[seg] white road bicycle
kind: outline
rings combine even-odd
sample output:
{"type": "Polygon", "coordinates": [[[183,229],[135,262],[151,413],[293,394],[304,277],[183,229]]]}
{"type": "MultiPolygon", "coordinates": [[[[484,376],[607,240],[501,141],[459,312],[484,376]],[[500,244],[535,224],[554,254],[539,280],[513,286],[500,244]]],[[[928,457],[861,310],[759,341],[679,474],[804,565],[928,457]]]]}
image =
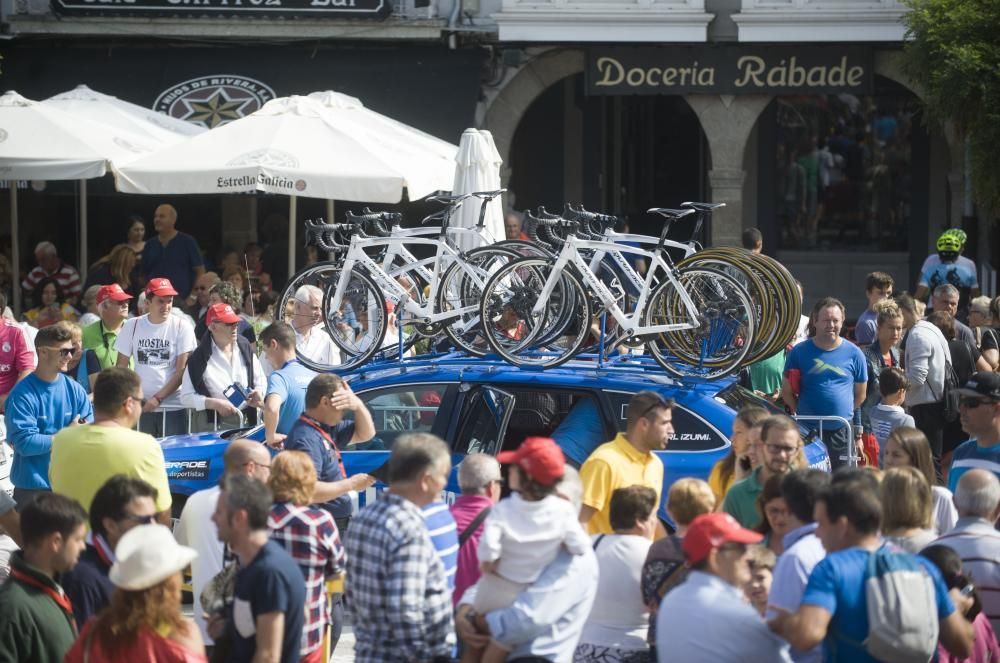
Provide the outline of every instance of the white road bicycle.
{"type": "Polygon", "coordinates": [[[635,338],[644,341],[650,353],[663,368],[678,376],[720,377],[737,370],[752,341],[756,323],[750,297],[736,280],[720,271],[702,267],[677,270],[664,250],[671,222],[697,212],[693,208],[678,210],[656,208],[649,210],[668,219],[654,251],[575,237],[576,221],[545,221],[570,230],[556,258],[523,258],[498,269],[485,285],[480,311],[486,339],[495,352],[510,363],[523,366],[555,367],[571,359],[598,330],[593,301],[615,326],[618,338],[635,338]],[[613,292],[592,267],[599,251],[613,257],[629,278],[637,277],[626,256],[640,256],[650,262],[631,310],[620,307],[621,295],[613,292]],[[563,323],[567,309],[573,312],[567,325],[563,323]],[[589,261],[580,252],[588,253],[589,261]]]}

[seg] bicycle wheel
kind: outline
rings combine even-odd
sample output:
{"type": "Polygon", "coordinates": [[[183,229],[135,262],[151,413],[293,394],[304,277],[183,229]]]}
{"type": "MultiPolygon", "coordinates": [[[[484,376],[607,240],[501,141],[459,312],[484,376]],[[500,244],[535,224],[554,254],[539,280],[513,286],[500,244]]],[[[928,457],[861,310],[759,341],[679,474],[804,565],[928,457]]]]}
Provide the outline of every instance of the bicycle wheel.
{"type": "MultiPolygon", "coordinates": [[[[340,370],[349,370],[366,362],[382,350],[389,354],[396,348],[395,338],[387,339],[387,331],[390,326],[385,296],[371,277],[365,271],[353,270],[349,273],[337,270],[335,279],[330,280],[324,292],[322,308],[327,328],[342,354],[342,365],[336,368],[340,370]],[[334,302],[339,290],[341,295],[340,302],[334,302]]],[[[305,365],[314,368],[303,359],[305,365]]]]}
{"type": "Polygon", "coordinates": [[[476,248],[464,253],[461,259],[453,263],[441,277],[437,293],[437,312],[455,311],[457,316],[443,326],[444,333],[457,348],[474,356],[483,357],[491,350],[483,335],[480,320],[480,305],[483,289],[490,276],[504,266],[521,257],[519,253],[506,248],[490,246],[476,248]]]}
{"type": "Polygon", "coordinates": [[[553,271],[553,266],[548,259],[524,258],[513,262],[494,273],[484,287],[480,311],[485,338],[492,349],[507,362],[517,366],[555,367],[571,359],[580,349],[590,331],[591,314],[586,292],[578,277],[564,269],[555,279],[551,294],[543,301],[544,305],[539,313],[534,313],[533,309],[553,271]],[[564,323],[567,311],[570,315],[571,324],[564,323]]]}
{"type": "Polygon", "coordinates": [[[647,346],[650,353],[665,370],[680,377],[698,377],[709,379],[726,376],[738,370],[752,343],[755,326],[752,302],[746,292],[735,279],[721,272],[705,268],[688,268],[677,273],[678,286],[669,280],[661,282],[653,292],[643,315],[644,326],[683,325],[680,329],[655,334],[647,339],[647,346]],[[690,299],[691,306],[685,301],[684,292],[690,299]]]}

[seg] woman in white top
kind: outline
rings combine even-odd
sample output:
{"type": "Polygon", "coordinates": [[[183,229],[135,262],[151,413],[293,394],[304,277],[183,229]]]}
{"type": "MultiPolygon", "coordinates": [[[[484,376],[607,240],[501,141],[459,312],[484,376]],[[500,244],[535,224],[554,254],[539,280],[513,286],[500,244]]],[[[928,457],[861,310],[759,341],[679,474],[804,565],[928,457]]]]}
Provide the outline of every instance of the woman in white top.
{"type": "Polygon", "coordinates": [[[181,401],[184,407],[198,411],[192,414],[192,432],[239,425],[238,409],[226,396],[225,392],[231,385],[239,385],[249,396],[241,407],[259,407],[266,380],[260,363],[254,353],[254,349],[246,339],[237,334],[237,324],[240,318],[229,305],[216,303],[210,306],[206,314],[206,321],[209,332],[201,340],[188,361],[181,387],[181,401]]]}
{"type": "Polygon", "coordinates": [[[923,475],[931,487],[932,499],[932,528],[936,534],[941,535],[951,530],[956,524],[958,517],[951,492],[945,487],[936,485],[936,477],[930,447],[926,437],[920,430],[912,427],[899,427],[894,430],[887,439],[883,454],[883,465],[886,470],[898,467],[914,467],[923,475]]]}
{"type": "Polygon", "coordinates": [[[614,534],[593,536],[593,544],[599,567],[597,595],[599,599],[595,603],[585,625],[573,659],[574,663],[602,663],[611,662],[648,663],[653,661],[646,640],[649,623],[649,609],[643,602],[640,584],[642,570],[656,530],[658,501],[655,491],[647,487],[637,485],[613,491],[610,503],[610,519],[614,534]]]}

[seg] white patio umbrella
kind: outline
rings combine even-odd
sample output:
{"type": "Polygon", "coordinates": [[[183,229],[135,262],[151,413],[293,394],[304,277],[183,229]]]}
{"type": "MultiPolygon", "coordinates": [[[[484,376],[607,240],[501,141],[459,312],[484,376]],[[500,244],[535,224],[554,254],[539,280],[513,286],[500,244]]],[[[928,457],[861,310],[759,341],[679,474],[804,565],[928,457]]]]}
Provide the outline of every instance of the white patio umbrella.
{"type": "MultiPolygon", "coordinates": [[[[501,189],[500,170],[502,160],[496,148],[490,132],[471,128],[464,131],[461,138],[455,167],[452,193],[456,195],[480,191],[493,191],[501,189]]],[[[504,239],[503,213],[501,200],[498,196],[488,203],[484,221],[487,231],[498,241],[504,239]]],[[[481,202],[474,198],[464,202],[450,222],[459,227],[473,228],[478,224],[481,202]]],[[[463,237],[460,243],[463,250],[471,248],[472,242],[463,237]]]]}
{"type": "MultiPolygon", "coordinates": [[[[204,132],[205,128],[96,91],[85,85],[79,85],[72,90],[52,96],[41,103],[93,121],[112,126],[142,137],[152,145],[158,147],[204,132]]],[[[88,246],[87,229],[88,220],[86,200],[87,194],[87,180],[80,180],[80,226],[81,230],[80,269],[85,271],[88,264],[88,246]]]]}
{"type": "Polygon", "coordinates": [[[400,202],[405,188],[411,200],[451,187],[456,147],[367,109],[355,98],[330,92],[315,94],[311,97],[296,96],[274,99],[255,113],[115,168],[118,191],[147,194],[220,193],[260,191],[290,195],[289,261],[291,274],[294,269],[295,231],[295,203],[297,195],[315,198],[390,203],[400,202]]]}
{"type": "MultiPolygon", "coordinates": [[[[11,180],[83,180],[104,175],[112,161],[122,163],[153,150],[153,144],[146,139],[119,128],[72,115],[60,109],[27,99],[12,90],[0,96],[0,177],[11,180]]],[[[19,272],[17,201],[17,188],[12,186],[10,190],[12,249],[12,267],[16,276],[19,272]]],[[[13,290],[15,311],[20,310],[20,290],[16,286],[13,290]]]]}

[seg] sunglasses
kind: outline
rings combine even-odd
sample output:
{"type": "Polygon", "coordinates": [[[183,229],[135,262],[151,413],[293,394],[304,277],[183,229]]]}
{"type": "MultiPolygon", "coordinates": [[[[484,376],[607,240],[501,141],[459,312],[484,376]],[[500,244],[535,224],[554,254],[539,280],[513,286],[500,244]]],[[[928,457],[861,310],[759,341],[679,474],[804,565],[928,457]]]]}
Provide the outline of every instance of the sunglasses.
{"type": "Polygon", "coordinates": [[[71,348],[48,348],[58,353],[60,357],[67,358],[71,357],[75,352],[74,348],[70,347],[71,348]]]}
{"type": "Polygon", "coordinates": [[[156,520],[156,514],[152,515],[140,516],[130,514],[126,514],[124,519],[140,524],[153,524],[156,520]]]}
{"type": "Polygon", "coordinates": [[[972,397],[967,397],[965,398],[961,398],[959,402],[960,407],[971,409],[974,409],[984,405],[990,405],[995,403],[995,401],[987,399],[980,399],[972,397]]]}
{"type": "Polygon", "coordinates": [[[669,403],[666,399],[661,396],[657,395],[658,400],[647,407],[639,416],[639,418],[644,418],[655,409],[669,409],[669,403]]]}

